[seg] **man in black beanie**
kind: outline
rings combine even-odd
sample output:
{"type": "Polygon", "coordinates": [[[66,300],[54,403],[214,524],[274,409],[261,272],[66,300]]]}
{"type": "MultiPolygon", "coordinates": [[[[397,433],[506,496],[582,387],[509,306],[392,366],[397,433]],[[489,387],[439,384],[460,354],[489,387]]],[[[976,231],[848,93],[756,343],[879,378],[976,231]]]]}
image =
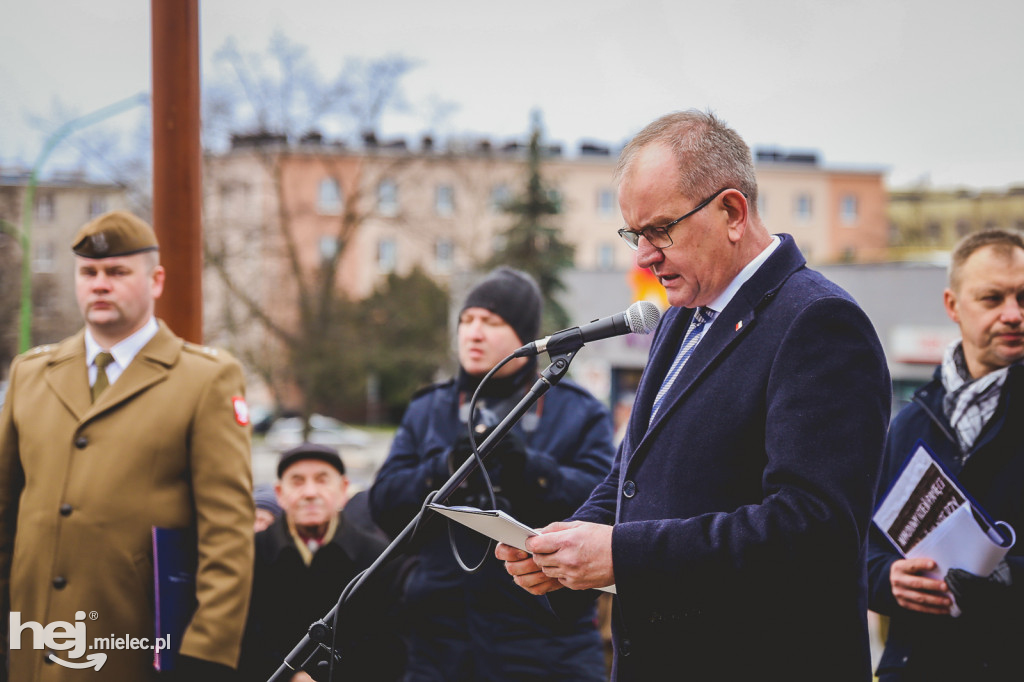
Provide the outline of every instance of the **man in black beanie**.
{"type": "MultiPolygon", "coordinates": [[[[420,549],[419,563],[407,586],[410,629],[407,681],[446,680],[511,680],[594,681],[607,679],[591,595],[577,604],[574,613],[555,618],[544,599],[531,596],[511,583],[501,563],[488,555],[481,570],[472,574],[462,573],[452,555],[447,532],[441,523],[420,549]]],[[[458,328],[459,377],[422,390],[414,396],[369,495],[375,522],[392,535],[406,526],[430,491],[438,489],[471,453],[467,430],[470,399],[486,373],[514,350],[538,337],[542,303],[539,287],[527,273],[503,267],[492,272],[470,291],[461,309],[458,328]]],[[[614,452],[610,412],[586,390],[566,379],[550,390],[499,443],[486,462],[499,507],[537,528],[569,515],[607,474],[614,452]]],[[[519,401],[537,377],[537,358],[517,358],[500,369],[480,390],[474,427],[478,443],[519,401]]],[[[453,536],[465,561],[475,564],[487,549],[483,537],[456,526],[453,536]]],[[[478,471],[447,503],[491,506],[478,471]]]]}

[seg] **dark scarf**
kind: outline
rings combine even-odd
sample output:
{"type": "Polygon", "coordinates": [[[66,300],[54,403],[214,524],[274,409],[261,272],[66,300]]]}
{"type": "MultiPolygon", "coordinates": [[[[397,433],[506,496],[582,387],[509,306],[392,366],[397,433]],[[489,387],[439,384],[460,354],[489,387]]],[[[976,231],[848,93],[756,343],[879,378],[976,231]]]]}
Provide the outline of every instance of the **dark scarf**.
{"type": "MultiPolygon", "coordinates": [[[[525,365],[511,375],[503,377],[492,377],[484,384],[478,399],[475,423],[493,426],[512,410],[518,401],[537,377],[537,357],[531,357],[525,365]]],[[[460,366],[457,381],[461,399],[460,421],[464,423],[468,420],[468,410],[469,404],[484,375],[476,376],[470,375],[460,366]]]]}

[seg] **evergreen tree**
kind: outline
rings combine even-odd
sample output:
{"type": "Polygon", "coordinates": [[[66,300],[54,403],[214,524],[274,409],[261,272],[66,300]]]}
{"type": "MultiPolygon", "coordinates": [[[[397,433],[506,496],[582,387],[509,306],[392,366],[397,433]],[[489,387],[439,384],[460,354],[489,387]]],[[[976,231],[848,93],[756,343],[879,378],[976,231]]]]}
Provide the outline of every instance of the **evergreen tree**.
{"type": "Polygon", "coordinates": [[[449,299],[447,292],[417,266],[408,276],[389,275],[385,283],[359,305],[362,310],[360,335],[374,340],[368,345],[364,340],[366,370],[375,378],[377,401],[383,413],[375,416],[394,423],[399,421],[414,392],[433,381],[438,369],[446,363],[449,353],[448,328],[447,324],[449,299]]]}
{"type": "Polygon", "coordinates": [[[547,185],[540,173],[544,152],[539,114],[534,113],[528,155],[527,180],[524,191],[504,205],[503,211],[514,218],[514,222],[503,234],[505,244],[503,249],[496,251],[485,265],[488,269],[505,265],[528,272],[537,280],[544,299],[544,315],[541,329],[546,332],[558,330],[569,326],[569,316],[557,299],[558,294],[566,290],[561,273],[573,265],[574,247],[562,240],[561,229],[551,218],[561,213],[560,202],[555,191],[547,185]]]}

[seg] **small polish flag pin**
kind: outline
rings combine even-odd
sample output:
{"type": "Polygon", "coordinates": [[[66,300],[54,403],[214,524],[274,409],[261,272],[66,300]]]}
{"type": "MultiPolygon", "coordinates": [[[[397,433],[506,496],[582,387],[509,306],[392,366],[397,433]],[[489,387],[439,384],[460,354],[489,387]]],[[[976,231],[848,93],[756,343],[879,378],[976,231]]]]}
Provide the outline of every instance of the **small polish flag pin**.
{"type": "Polygon", "coordinates": [[[739,331],[741,328],[743,324],[742,320],[737,322],[735,327],[735,331],[739,331]]]}

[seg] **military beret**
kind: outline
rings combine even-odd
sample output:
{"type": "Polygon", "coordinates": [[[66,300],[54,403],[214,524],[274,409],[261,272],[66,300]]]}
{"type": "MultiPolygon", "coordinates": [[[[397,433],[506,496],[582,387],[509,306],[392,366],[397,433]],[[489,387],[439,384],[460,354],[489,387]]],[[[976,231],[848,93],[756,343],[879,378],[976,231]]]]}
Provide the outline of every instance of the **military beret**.
{"type": "Polygon", "coordinates": [[[278,479],[282,478],[285,471],[293,464],[298,461],[311,459],[323,461],[337,469],[341,475],[345,475],[345,468],[337,450],[328,446],[309,442],[305,442],[281,454],[277,469],[278,479]]]}
{"type": "Polygon", "coordinates": [[[147,251],[158,250],[159,246],[153,228],[143,220],[125,211],[112,211],[97,217],[83,226],[74,237],[71,247],[74,253],[85,258],[98,259],[119,256],[124,256],[147,251]]]}

